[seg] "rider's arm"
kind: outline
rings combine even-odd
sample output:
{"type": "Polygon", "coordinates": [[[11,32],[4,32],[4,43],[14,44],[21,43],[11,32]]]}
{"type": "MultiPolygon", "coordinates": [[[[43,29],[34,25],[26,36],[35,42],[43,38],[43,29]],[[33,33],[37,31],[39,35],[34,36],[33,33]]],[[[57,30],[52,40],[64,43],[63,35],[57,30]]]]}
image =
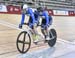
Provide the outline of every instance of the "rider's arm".
{"type": "Polygon", "coordinates": [[[22,12],[21,23],[19,26],[19,28],[22,28],[23,23],[24,25],[25,16],[28,12],[24,9],[22,9],[22,12]]]}
{"type": "Polygon", "coordinates": [[[47,11],[45,11],[45,15],[46,21],[46,25],[49,26],[49,16],[47,11]]]}
{"type": "Polygon", "coordinates": [[[39,12],[39,16],[43,16],[43,12],[39,12]]]}
{"type": "Polygon", "coordinates": [[[21,25],[22,23],[23,25],[25,17],[25,13],[22,13],[21,25]]]}
{"type": "Polygon", "coordinates": [[[49,23],[51,26],[53,21],[51,16],[49,16],[49,23]]]}
{"type": "Polygon", "coordinates": [[[22,12],[21,23],[19,24],[19,28],[22,28],[23,23],[24,25],[25,13],[22,12]]]}
{"type": "Polygon", "coordinates": [[[28,10],[28,14],[30,14],[31,19],[31,23],[34,24],[35,22],[34,11],[33,13],[32,8],[29,8],[28,10]]]}
{"type": "Polygon", "coordinates": [[[46,17],[46,25],[49,26],[49,17],[46,17]]]}

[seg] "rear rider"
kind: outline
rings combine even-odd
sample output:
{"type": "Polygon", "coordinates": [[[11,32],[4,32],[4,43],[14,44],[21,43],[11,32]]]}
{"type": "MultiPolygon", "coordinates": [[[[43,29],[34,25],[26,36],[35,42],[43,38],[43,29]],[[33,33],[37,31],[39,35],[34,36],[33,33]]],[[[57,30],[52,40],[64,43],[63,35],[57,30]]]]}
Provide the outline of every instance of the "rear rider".
{"type": "Polygon", "coordinates": [[[39,16],[44,16],[44,18],[42,18],[41,30],[44,36],[45,36],[45,40],[50,40],[49,36],[48,35],[48,28],[52,23],[52,18],[53,17],[49,16],[48,12],[45,8],[41,7],[40,7],[37,9],[39,13],[39,16]],[[41,11],[41,15],[40,13],[41,11]]]}

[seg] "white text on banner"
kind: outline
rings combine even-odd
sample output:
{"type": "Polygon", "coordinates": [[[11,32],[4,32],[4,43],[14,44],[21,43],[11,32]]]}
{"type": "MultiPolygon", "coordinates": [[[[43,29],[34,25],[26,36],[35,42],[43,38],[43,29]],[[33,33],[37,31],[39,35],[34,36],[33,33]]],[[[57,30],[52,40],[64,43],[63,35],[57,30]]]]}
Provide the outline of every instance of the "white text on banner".
{"type": "Polygon", "coordinates": [[[68,11],[62,10],[53,10],[54,15],[68,15],[68,11]]]}

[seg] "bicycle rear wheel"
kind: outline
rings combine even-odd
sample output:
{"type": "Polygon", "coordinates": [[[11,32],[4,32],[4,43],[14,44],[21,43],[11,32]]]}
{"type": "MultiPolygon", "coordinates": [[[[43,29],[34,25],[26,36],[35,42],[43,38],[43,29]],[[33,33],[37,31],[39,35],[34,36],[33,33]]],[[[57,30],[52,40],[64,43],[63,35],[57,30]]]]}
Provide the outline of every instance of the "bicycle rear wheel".
{"type": "Polygon", "coordinates": [[[50,29],[49,33],[49,37],[52,38],[48,41],[48,45],[51,47],[53,47],[55,45],[57,38],[57,34],[55,29],[50,29]]]}

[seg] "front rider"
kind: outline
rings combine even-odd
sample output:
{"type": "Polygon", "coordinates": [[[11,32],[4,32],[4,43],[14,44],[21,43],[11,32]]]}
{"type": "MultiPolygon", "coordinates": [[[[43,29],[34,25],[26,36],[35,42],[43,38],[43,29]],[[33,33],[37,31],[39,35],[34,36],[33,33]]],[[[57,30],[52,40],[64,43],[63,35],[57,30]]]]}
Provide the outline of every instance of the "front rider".
{"type": "Polygon", "coordinates": [[[48,12],[45,8],[41,7],[40,7],[36,9],[38,10],[36,11],[38,11],[36,16],[43,16],[45,17],[41,19],[43,19],[42,22],[41,27],[42,29],[41,30],[44,36],[45,36],[45,39],[46,41],[51,39],[49,37],[48,35],[48,31],[49,33],[48,28],[52,23],[52,18],[53,17],[49,16],[48,12]]]}
{"type": "Polygon", "coordinates": [[[31,9],[33,8],[29,8],[25,3],[22,8],[23,8],[22,14],[21,25],[20,23],[19,28],[22,28],[22,26],[24,23],[25,18],[25,14],[29,14],[30,15],[30,19],[29,20],[28,25],[31,29],[32,34],[33,36],[33,40],[35,44],[38,40],[37,38],[36,40],[36,36],[37,32],[35,31],[37,23],[36,25],[36,22],[33,10],[31,9]]]}

